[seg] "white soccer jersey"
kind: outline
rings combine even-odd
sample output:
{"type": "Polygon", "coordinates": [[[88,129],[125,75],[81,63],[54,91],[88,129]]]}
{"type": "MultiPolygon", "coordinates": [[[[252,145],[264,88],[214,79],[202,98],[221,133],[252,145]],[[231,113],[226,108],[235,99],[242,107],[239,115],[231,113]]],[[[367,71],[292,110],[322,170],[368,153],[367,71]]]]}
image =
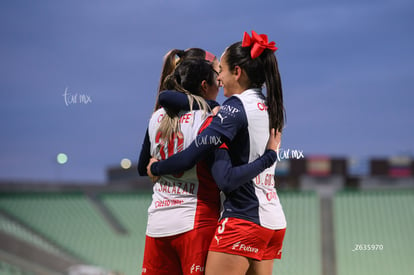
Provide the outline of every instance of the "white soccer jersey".
{"type": "MultiPolygon", "coordinates": [[[[265,100],[261,93],[255,90],[248,90],[239,95],[235,95],[242,101],[246,114],[248,123],[249,141],[250,145],[249,162],[251,162],[263,155],[269,136],[269,122],[267,108],[265,100]]],[[[284,213],[275,188],[274,173],[276,166],[276,162],[271,166],[258,175],[254,180],[255,193],[259,202],[259,214],[260,224],[264,227],[271,229],[279,229],[287,227],[284,213]]]]}
{"type": "MultiPolygon", "coordinates": [[[[147,235],[151,237],[163,237],[175,235],[189,231],[203,224],[203,222],[212,222],[217,221],[218,216],[219,198],[219,191],[212,178],[205,163],[199,163],[193,168],[178,175],[169,175],[163,176],[154,184],[153,191],[152,202],[148,210],[147,235]]],[[[180,120],[182,137],[176,137],[171,141],[164,144],[157,134],[162,117],[166,114],[163,107],[153,114],[150,120],[148,130],[151,147],[151,155],[159,159],[166,159],[176,153],[188,147],[196,137],[206,118],[202,111],[198,110],[190,112],[184,112],[180,113],[180,120]]]]}
{"type": "MultiPolygon", "coordinates": [[[[249,89],[238,95],[234,95],[225,101],[217,115],[213,120],[209,127],[226,136],[230,141],[228,145],[232,161],[234,166],[252,162],[264,153],[269,135],[269,122],[267,108],[265,98],[259,89],[249,89]]],[[[282,229],[286,227],[286,222],[283,210],[276,192],[274,178],[275,164],[261,173],[255,178],[243,184],[236,190],[226,195],[223,207],[222,218],[229,217],[234,217],[248,220],[270,229],[282,229]]]]}

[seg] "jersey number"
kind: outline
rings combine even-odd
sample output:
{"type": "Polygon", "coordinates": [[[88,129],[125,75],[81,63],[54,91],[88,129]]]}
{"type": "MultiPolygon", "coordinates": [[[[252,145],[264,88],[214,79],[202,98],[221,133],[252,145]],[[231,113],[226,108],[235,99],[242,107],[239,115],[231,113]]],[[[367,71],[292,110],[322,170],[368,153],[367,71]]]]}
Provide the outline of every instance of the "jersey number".
{"type": "MultiPolygon", "coordinates": [[[[175,134],[172,137],[169,141],[170,142],[165,142],[161,140],[160,141],[161,133],[159,132],[158,131],[155,142],[160,144],[160,148],[159,152],[162,160],[164,160],[168,157],[170,157],[175,153],[179,152],[183,150],[184,138],[182,134],[179,135],[175,134]],[[166,153],[166,147],[167,149],[167,156],[166,153]]],[[[183,172],[178,174],[174,174],[173,176],[178,178],[182,176],[183,172]]]]}
{"type": "Polygon", "coordinates": [[[217,230],[218,233],[221,234],[223,233],[225,229],[225,225],[228,221],[228,218],[225,218],[221,224],[219,226],[217,230]]]}

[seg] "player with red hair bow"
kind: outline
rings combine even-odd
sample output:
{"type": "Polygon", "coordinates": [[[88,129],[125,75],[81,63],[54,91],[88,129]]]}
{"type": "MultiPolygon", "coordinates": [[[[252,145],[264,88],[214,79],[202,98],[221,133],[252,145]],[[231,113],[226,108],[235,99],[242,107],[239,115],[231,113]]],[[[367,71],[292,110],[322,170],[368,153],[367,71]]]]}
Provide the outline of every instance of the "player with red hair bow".
{"type": "MultiPolygon", "coordinates": [[[[234,166],[253,162],[265,152],[267,140],[271,128],[281,132],[284,126],[285,114],[280,76],[277,61],[274,53],[277,49],[274,42],[268,42],[267,35],[262,35],[252,32],[252,36],[245,34],[244,39],[229,46],[222,55],[218,79],[222,85],[225,97],[229,97],[223,104],[211,123],[188,148],[166,160],[157,162],[150,162],[147,173],[154,176],[181,172],[194,166],[198,160],[214,150],[218,151],[212,167],[229,165],[220,160],[220,152],[229,154],[234,166]],[[224,141],[229,148],[217,149],[224,141]],[[266,84],[266,97],[261,91],[266,84]],[[217,142],[200,142],[213,140],[217,142]]],[[[234,181],[231,172],[224,175],[213,173],[216,183],[225,195],[222,215],[208,253],[205,275],[233,274],[252,274],[271,275],[273,268],[273,260],[281,258],[283,241],[286,227],[286,221],[283,209],[277,194],[274,173],[276,163],[253,179],[242,182],[234,181]]]]}

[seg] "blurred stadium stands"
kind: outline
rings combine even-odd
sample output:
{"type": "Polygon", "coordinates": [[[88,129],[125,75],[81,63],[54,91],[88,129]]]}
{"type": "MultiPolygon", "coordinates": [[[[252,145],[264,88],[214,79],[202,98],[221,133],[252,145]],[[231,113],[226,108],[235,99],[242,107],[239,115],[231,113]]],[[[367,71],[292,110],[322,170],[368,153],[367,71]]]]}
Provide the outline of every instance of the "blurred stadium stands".
{"type": "MultiPolygon", "coordinates": [[[[412,274],[414,267],[412,259],[414,243],[414,163],[411,158],[399,157],[361,161],[321,156],[308,157],[299,159],[285,159],[279,162],[275,172],[278,191],[288,222],[282,260],[275,261],[274,274],[341,275],[397,274],[402,275],[412,274]]],[[[136,167],[126,169],[112,167],[108,169],[108,183],[92,185],[64,183],[0,182],[0,274],[46,274],[126,274],[141,274],[141,266],[144,247],[147,212],[151,199],[151,184],[147,178],[137,176],[136,167]]]]}

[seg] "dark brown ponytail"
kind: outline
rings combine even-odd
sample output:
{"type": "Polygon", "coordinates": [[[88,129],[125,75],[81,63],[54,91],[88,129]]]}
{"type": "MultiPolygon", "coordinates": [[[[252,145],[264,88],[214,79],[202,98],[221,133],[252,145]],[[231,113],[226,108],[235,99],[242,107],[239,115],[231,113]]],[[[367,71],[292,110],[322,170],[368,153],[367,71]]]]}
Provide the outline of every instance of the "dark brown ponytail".
{"type": "Polygon", "coordinates": [[[261,53],[259,57],[253,59],[251,56],[251,47],[242,47],[242,42],[236,42],[227,48],[224,55],[225,57],[225,61],[232,71],[237,65],[245,71],[249,79],[249,88],[262,88],[264,84],[266,88],[269,120],[269,127],[277,129],[281,132],[284,126],[285,120],[285,111],[283,101],[283,95],[280,75],[276,58],[272,50],[266,49],[261,53]]]}

